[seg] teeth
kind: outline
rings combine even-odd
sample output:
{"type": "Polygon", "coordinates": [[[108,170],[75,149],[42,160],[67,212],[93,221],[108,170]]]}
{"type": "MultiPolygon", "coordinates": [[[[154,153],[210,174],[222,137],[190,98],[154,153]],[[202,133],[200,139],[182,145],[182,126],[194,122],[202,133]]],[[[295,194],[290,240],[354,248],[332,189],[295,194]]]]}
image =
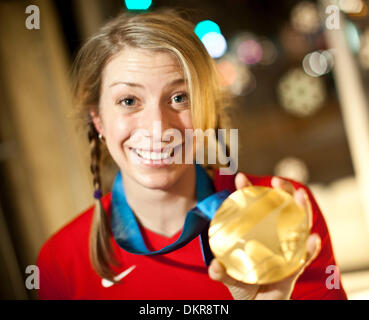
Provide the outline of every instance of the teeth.
{"type": "Polygon", "coordinates": [[[151,160],[160,160],[161,156],[161,155],[160,153],[152,152],[151,153],[151,160]]]}
{"type": "Polygon", "coordinates": [[[158,160],[165,159],[169,158],[172,152],[173,152],[173,148],[171,149],[170,149],[165,152],[152,152],[146,151],[139,149],[134,149],[139,156],[147,160],[158,160]]]}
{"type": "Polygon", "coordinates": [[[146,151],[142,151],[142,153],[141,153],[143,158],[148,159],[150,159],[150,152],[146,151]]]}

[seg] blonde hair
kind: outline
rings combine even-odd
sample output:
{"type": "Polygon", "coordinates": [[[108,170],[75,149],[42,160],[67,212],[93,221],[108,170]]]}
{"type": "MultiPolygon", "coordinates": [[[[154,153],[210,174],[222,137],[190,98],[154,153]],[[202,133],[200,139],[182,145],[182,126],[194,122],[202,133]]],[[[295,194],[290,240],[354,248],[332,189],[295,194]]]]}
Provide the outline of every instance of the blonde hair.
{"type": "MultiPolygon", "coordinates": [[[[175,11],[170,9],[134,15],[127,13],[121,14],[106,24],[82,46],[75,60],[73,68],[74,88],[76,103],[79,107],[79,113],[87,120],[89,128],[89,138],[91,153],[91,169],[95,191],[101,190],[100,167],[100,143],[97,132],[88,115],[91,110],[98,112],[99,99],[102,79],[102,73],[109,60],[127,46],[137,48],[169,52],[177,58],[183,70],[187,83],[188,88],[194,129],[216,129],[221,127],[221,109],[225,104],[224,96],[219,83],[218,75],[215,63],[208,53],[200,40],[194,32],[194,25],[175,11]]],[[[102,277],[114,281],[114,274],[112,266],[119,266],[112,247],[109,219],[104,211],[100,199],[97,199],[90,233],[89,246],[91,263],[96,272],[102,277]]]]}

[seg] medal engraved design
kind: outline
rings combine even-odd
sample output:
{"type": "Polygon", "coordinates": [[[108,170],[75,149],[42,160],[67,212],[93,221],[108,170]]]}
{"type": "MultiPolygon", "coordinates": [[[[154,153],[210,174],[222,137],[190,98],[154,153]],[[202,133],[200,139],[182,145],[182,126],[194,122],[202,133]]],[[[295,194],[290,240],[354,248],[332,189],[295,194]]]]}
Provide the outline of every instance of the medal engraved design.
{"type": "Polygon", "coordinates": [[[309,216],[302,206],[298,205],[291,195],[280,189],[257,186],[251,186],[239,190],[231,194],[223,203],[217,211],[210,224],[209,231],[209,245],[215,257],[225,266],[227,274],[239,281],[251,284],[266,284],[279,281],[296,272],[305,261],[306,251],[306,241],[309,234],[309,216]]]}

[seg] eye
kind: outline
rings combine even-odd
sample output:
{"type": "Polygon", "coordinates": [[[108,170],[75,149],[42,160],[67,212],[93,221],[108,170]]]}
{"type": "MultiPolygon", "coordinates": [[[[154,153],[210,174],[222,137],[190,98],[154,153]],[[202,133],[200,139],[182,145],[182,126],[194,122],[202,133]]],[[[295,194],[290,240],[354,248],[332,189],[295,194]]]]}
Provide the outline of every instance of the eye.
{"type": "Polygon", "coordinates": [[[174,102],[176,104],[187,104],[188,100],[187,94],[185,93],[180,93],[182,94],[177,94],[172,97],[172,102],[174,102]]]}
{"type": "Polygon", "coordinates": [[[117,103],[119,105],[125,107],[133,107],[137,105],[137,101],[136,98],[132,97],[124,97],[126,98],[119,99],[117,103]]]}

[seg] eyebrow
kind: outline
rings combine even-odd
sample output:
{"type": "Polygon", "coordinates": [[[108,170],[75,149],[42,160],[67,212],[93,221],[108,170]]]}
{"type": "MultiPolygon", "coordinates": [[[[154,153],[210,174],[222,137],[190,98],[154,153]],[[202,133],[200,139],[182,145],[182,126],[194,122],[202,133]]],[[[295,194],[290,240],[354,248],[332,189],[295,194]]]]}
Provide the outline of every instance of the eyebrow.
{"type": "MultiPolygon", "coordinates": [[[[113,86],[121,84],[126,85],[132,87],[136,87],[143,88],[143,86],[141,84],[129,82],[120,81],[116,81],[109,85],[109,87],[113,87],[113,86]]],[[[180,79],[176,79],[169,83],[167,86],[168,87],[185,83],[185,80],[182,78],[178,78],[180,79]]]]}

